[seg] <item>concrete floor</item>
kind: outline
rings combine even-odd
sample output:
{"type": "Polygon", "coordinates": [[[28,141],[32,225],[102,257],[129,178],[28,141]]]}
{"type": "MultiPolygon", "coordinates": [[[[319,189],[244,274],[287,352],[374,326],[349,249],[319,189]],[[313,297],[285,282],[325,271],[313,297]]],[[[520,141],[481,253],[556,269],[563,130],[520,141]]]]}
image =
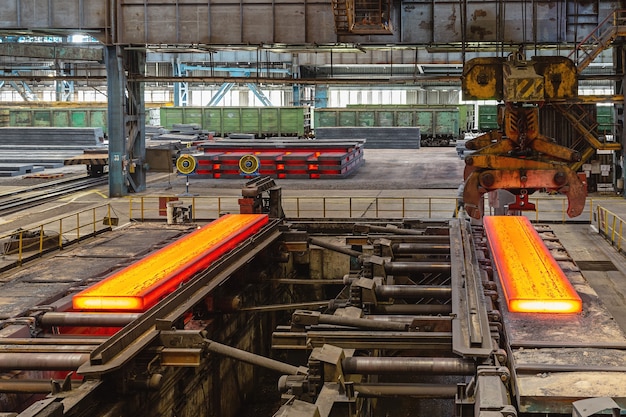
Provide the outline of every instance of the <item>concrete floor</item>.
{"type": "MultiPolygon", "coordinates": [[[[351,177],[340,179],[322,179],[314,180],[284,179],[276,182],[282,187],[284,193],[303,195],[346,196],[345,191],[349,190],[359,194],[370,196],[372,192],[380,193],[391,192],[398,190],[437,189],[456,190],[463,179],[464,162],[458,157],[454,146],[444,148],[424,148],[401,151],[392,149],[364,149],[365,163],[351,177]]],[[[240,194],[241,186],[247,181],[243,179],[190,179],[189,191],[202,195],[217,189],[221,193],[233,191],[240,194]]],[[[148,185],[146,192],[158,192],[171,185],[176,188],[185,186],[185,176],[161,174],[160,181],[157,173],[148,185]]]]}

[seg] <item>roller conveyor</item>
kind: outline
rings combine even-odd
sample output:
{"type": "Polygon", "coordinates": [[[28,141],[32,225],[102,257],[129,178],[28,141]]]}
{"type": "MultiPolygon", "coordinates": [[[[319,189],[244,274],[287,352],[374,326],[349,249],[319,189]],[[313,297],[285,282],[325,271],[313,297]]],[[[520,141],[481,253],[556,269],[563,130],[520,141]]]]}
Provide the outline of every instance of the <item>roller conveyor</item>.
{"type": "MultiPolygon", "coordinates": [[[[511,311],[505,305],[500,309],[501,319],[507,338],[507,349],[510,360],[509,368],[512,376],[512,394],[517,397],[519,413],[524,416],[539,413],[572,414],[572,403],[585,398],[614,398],[623,408],[626,404],[626,370],[620,366],[626,346],[626,336],[562,245],[547,225],[534,225],[534,229],[558,265],[560,271],[582,301],[582,312],[573,314],[551,313],[527,313],[511,311]]],[[[504,301],[504,288],[498,292],[504,301]]],[[[496,267],[493,279],[499,280],[496,267]]]]}
{"type": "MultiPolygon", "coordinates": [[[[436,416],[553,416],[571,413],[573,402],[587,396],[607,395],[624,404],[625,366],[626,338],[547,226],[529,225],[549,253],[581,299],[583,313],[520,313],[508,308],[494,246],[485,239],[491,232],[458,219],[421,226],[416,222],[369,228],[357,239],[319,233],[312,222],[265,220],[233,247],[193,273],[193,277],[142,310],[72,312],[72,296],[63,297],[23,318],[32,322],[38,337],[7,337],[0,365],[6,371],[19,372],[30,382],[0,385],[2,392],[45,393],[46,379],[61,380],[69,370],[78,374],[56,398],[79,409],[65,411],[77,416],[89,408],[101,417],[98,401],[110,402],[110,386],[125,393],[124,398],[147,398],[136,417],[172,411],[169,406],[197,394],[206,397],[205,379],[219,369],[223,404],[230,394],[229,378],[247,378],[237,363],[242,362],[283,374],[279,381],[280,393],[311,405],[315,415],[329,416],[332,409],[347,417],[385,411],[392,416],[397,409],[436,416]],[[255,329],[269,315],[289,324],[277,326],[269,341],[274,351],[308,361],[291,360],[285,363],[268,358],[268,353],[255,350],[255,342],[270,336],[255,329]],[[100,326],[116,328],[111,337],[93,336],[100,326]],[[324,303],[314,296],[319,292],[327,298],[336,287],[338,296],[324,303]],[[178,399],[167,396],[184,385],[185,393],[178,399]],[[341,239],[368,245],[341,245],[341,239]],[[300,297],[286,298],[301,287],[300,297]],[[91,390],[87,403],[79,398],[91,390]],[[311,268],[308,276],[301,267],[311,268]],[[296,265],[299,275],[289,269],[296,265]],[[326,279],[329,286],[320,291],[326,279]]],[[[175,263],[195,261],[181,246],[192,241],[194,250],[206,252],[211,240],[194,229],[182,234],[174,244],[158,245],[137,258],[150,260],[169,252],[175,263]]],[[[99,276],[114,277],[125,271],[144,277],[140,260],[99,276]]],[[[278,406],[283,416],[301,416],[300,409],[288,407],[292,402],[278,406]]],[[[231,216],[236,230],[248,230],[239,216],[231,216]]],[[[121,403],[114,408],[121,411],[132,404],[121,403]]],[[[357,229],[354,224],[341,230],[357,229]]]]}

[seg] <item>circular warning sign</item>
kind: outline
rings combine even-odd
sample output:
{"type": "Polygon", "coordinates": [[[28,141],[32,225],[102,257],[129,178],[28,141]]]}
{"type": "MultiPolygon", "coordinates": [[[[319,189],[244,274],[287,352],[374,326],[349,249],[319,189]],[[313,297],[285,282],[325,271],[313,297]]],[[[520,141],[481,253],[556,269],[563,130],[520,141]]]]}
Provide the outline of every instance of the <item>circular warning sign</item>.
{"type": "Polygon", "coordinates": [[[242,174],[247,175],[255,174],[258,170],[260,166],[260,161],[256,156],[252,155],[245,155],[240,158],[239,163],[239,168],[242,174]]]}
{"type": "Polygon", "coordinates": [[[177,158],[176,165],[177,170],[182,174],[187,175],[192,173],[196,168],[196,159],[192,155],[184,154],[177,158]]]}

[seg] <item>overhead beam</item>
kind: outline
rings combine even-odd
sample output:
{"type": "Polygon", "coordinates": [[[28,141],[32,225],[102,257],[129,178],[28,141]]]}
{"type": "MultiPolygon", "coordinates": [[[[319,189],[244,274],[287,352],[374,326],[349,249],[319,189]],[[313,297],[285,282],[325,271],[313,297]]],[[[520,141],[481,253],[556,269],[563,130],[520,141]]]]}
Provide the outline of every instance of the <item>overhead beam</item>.
{"type": "Polygon", "coordinates": [[[71,61],[90,61],[103,62],[104,58],[104,48],[101,44],[95,43],[87,47],[53,44],[19,43],[0,43],[0,56],[26,57],[56,60],[71,61]]]}
{"type": "MultiPolygon", "coordinates": [[[[258,77],[198,76],[181,77],[169,76],[135,76],[129,75],[128,80],[135,82],[156,82],[160,83],[167,82],[173,83],[184,81],[192,83],[202,83],[221,84],[230,82],[243,85],[252,82],[271,85],[292,84],[335,84],[356,85],[379,84],[410,84],[422,82],[460,82],[460,74],[458,75],[443,75],[416,77],[404,77],[400,76],[376,78],[372,77],[364,78],[355,78],[347,75],[343,78],[332,78],[328,77],[318,78],[292,78],[258,77]]],[[[15,81],[38,82],[50,80],[107,82],[107,76],[97,76],[75,75],[71,76],[57,75],[48,76],[32,75],[4,76],[0,74],[0,81],[15,81]]]]}

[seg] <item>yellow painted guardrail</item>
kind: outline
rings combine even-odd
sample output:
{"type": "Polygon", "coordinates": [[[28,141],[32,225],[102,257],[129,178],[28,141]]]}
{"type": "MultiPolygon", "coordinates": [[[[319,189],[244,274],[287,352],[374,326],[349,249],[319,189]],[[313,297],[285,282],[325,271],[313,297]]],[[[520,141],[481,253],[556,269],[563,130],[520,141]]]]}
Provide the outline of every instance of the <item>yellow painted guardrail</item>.
{"type": "Polygon", "coordinates": [[[618,251],[622,252],[625,246],[625,239],[624,235],[625,229],[624,224],[624,220],[612,211],[600,206],[597,206],[592,220],[592,224],[604,238],[608,240],[618,251]]]}
{"type": "MultiPolygon", "coordinates": [[[[167,202],[177,200],[186,206],[191,206],[191,219],[201,221],[214,219],[226,213],[239,213],[239,197],[216,197],[194,196],[190,197],[156,196],[130,196],[58,218],[37,226],[17,230],[0,235],[0,242],[5,261],[0,263],[0,268],[13,262],[20,266],[24,259],[40,255],[53,249],[62,249],[67,245],[75,243],[129,221],[166,221],[167,202]]],[[[442,220],[449,219],[457,214],[457,201],[455,197],[282,197],[282,205],[287,218],[386,218],[390,219],[405,218],[414,218],[442,220]]],[[[536,207],[536,211],[522,212],[533,222],[565,222],[572,221],[593,224],[620,250],[624,247],[623,220],[601,205],[605,198],[589,199],[582,214],[573,220],[566,216],[567,201],[564,195],[528,198],[536,207]]],[[[618,197],[610,201],[626,204],[626,200],[618,197]]]]}
{"type": "Polygon", "coordinates": [[[26,258],[33,258],[55,249],[62,249],[68,245],[77,243],[87,238],[112,229],[112,227],[118,225],[119,219],[111,204],[107,203],[57,218],[36,226],[18,229],[14,231],[0,235],[1,251],[7,264],[14,264],[21,265],[26,258]]]}
{"type": "MultiPolygon", "coordinates": [[[[447,219],[457,214],[457,201],[455,197],[446,196],[410,197],[287,197],[283,195],[282,200],[283,209],[287,218],[406,218],[447,219]]],[[[137,221],[160,220],[166,219],[166,204],[171,201],[178,201],[184,206],[191,206],[191,219],[202,220],[214,219],[225,213],[239,213],[239,197],[199,196],[182,197],[168,196],[128,196],[128,217],[137,221]]],[[[536,206],[536,210],[521,212],[533,222],[591,222],[595,203],[593,199],[587,199],[586,206],[581,215],[571,220],[567,215],[567,198],[561,195],[553,196],[546,195],[527,199],[536,206]]],[[[489,209],[485,205],[485,213],[492,214],[489,209]]]]}

